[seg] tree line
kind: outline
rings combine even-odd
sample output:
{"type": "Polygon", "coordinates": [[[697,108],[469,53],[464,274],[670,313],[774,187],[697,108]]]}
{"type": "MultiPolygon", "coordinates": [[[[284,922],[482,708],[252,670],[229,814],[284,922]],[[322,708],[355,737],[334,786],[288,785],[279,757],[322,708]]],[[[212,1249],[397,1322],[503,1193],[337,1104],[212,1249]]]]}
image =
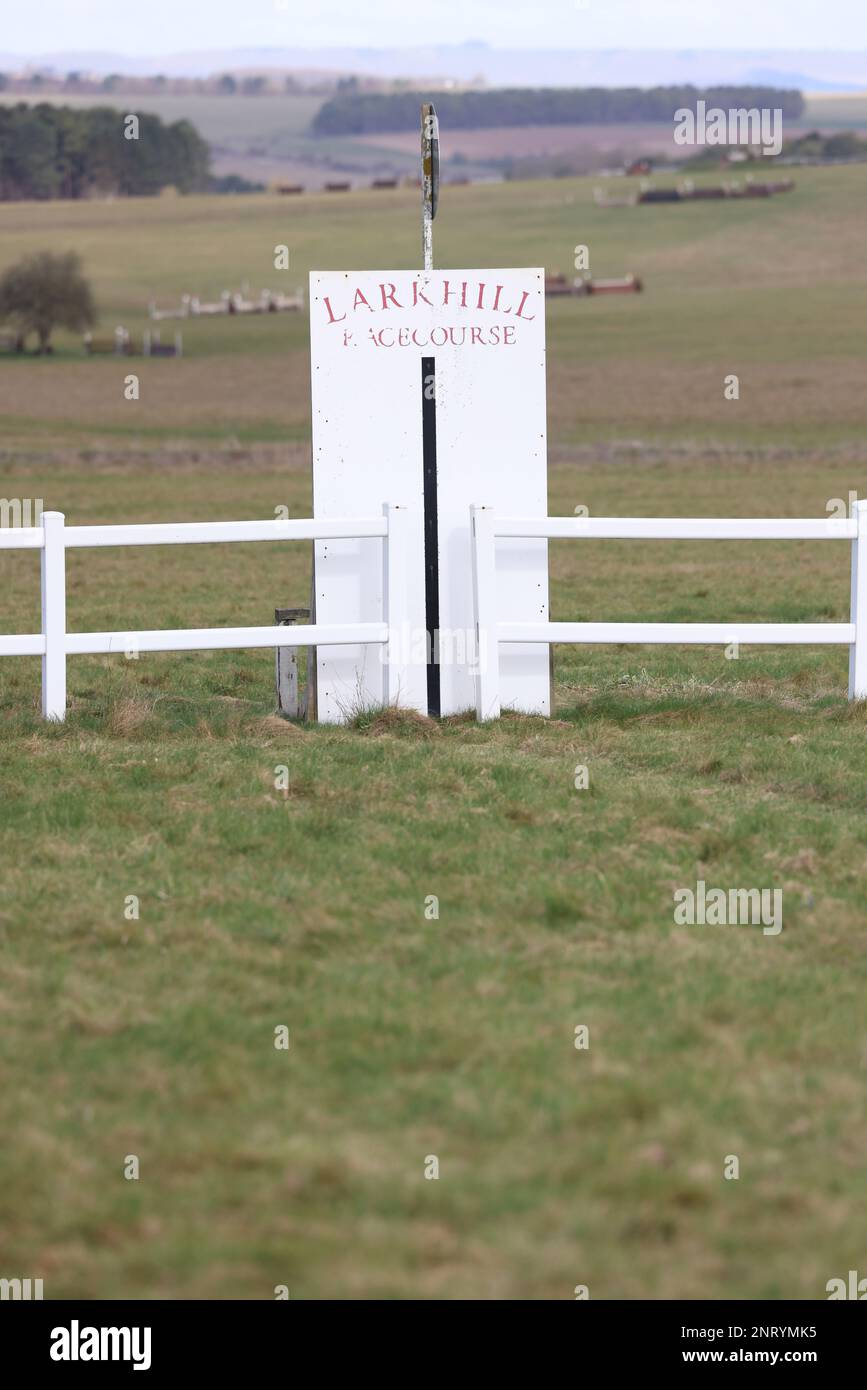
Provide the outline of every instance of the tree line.
{"type": "Polygon", "coordinates": [[[185,193],[208,188],[210,157],[208,145],[188,120],[167,124],[153,114],[135,113],[137,124],[134,128],[127,113],[107,107],[76,109],[43,103],[32,106],[22,103],[12,106],[0,106],[0,201],[61,198],[78,199],[94,194],[151,195],[170,185],[185,193]]]}
{"type": "MultiPolygon", "coordinates": [[[[29,71],[13,73],[0,72],[0,91],[20,95],[22,99],[39,99],[49,95],[161,95],[204,95],[323,94],[340,90],[342,81],[352,80],[327,77],[302,81],[291,74],[258,75],[223,73],[203,78],[167,76],[163,74],[148,76],[114,73],[101,76],[73,70],[64,75],[29,71]]],[[[371,80],[371,90],[381,85],[371,80]]]]}
{"type": "MultiPolygon", "coordinates": [[[[785,119],[798,119],[804,111],[804,99],[799,90],[759,86],[720,86],[701,89],[688,85],[646,88],[525,88],[437,93],[435,102],[438,115],[448,129],[472,129],[511,126],[645,122],[670,122],[679,108],[694,107],[700,98],[711,108],[769,107],[782,110],[785,119]]],[[[347,135],[406,131],[418,127],[420,102],[431,99],[429,92],[355,93],[347,91],[335,96],[320,108],[311,125],[316,135],[347,135]]]]}

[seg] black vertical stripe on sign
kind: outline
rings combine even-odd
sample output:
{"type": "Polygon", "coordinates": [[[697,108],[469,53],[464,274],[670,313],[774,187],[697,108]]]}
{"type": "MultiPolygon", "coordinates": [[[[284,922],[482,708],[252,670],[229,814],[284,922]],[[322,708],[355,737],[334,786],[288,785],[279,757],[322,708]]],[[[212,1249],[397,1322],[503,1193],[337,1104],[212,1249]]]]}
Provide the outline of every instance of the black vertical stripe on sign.
{"type": "Polygon", "coordinates": [[[441,710],[439,657],[439,573],[438,550],[438,513],[435,358],[424,356],[421,360],[422,376],[423,486],[425,587],[425,606],[428,652],[427,675],[427,702],[429,717],[439,717],[441,710]]]}

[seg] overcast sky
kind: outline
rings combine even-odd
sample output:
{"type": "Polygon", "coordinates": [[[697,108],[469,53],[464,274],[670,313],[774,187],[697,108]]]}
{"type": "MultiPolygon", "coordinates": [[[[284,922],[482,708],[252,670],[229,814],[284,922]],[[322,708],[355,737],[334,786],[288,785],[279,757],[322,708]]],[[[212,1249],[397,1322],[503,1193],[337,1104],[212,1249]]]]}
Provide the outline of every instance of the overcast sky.
{"type": "Polygon", "coordinates": [[[497,47],[600,48],[867,49],[867,0],[531,0],[328,0],[23,0],[1,0],[0,49],[8,53],[27,54],[66,50],[116,51],[139,57],[183,51],[259,47],[310,47],[337,46],[388,47],[479,40],[497,47]]]}

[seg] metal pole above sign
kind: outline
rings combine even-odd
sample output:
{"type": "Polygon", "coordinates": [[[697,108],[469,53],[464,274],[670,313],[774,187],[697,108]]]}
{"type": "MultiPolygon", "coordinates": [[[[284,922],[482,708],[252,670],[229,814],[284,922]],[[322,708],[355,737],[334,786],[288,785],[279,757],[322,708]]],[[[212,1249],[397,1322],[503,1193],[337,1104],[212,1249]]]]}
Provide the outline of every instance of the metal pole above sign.
{"type": "Polygon", "coordinates": [[[432,223],[436,215],[438,200],[439,178],[439,137],[438,122],[434,106],[430,102],[421,105],[421,156],[422,162],[423,258],[424,270],[432,270],[432,223]]]}

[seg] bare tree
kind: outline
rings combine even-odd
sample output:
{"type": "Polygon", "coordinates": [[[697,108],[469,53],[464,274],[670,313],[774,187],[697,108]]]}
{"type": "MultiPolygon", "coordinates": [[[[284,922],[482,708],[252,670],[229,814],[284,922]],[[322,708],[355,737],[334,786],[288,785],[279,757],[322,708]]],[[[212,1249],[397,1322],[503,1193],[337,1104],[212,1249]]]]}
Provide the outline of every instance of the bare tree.
{"type": "Polygon", "coordinates": [[[51,335],[56,326],[79,332],[96,322],[97,315],[90,284],[83,274],[79,257],[74,253],[59,255],[43,251],[26,258],[7,269],[0,280],[0,321],[8,321],[16,335],[19,350],[23,350],[30,333],[36,333],[39,353],[51,352],[51,335]]]}

